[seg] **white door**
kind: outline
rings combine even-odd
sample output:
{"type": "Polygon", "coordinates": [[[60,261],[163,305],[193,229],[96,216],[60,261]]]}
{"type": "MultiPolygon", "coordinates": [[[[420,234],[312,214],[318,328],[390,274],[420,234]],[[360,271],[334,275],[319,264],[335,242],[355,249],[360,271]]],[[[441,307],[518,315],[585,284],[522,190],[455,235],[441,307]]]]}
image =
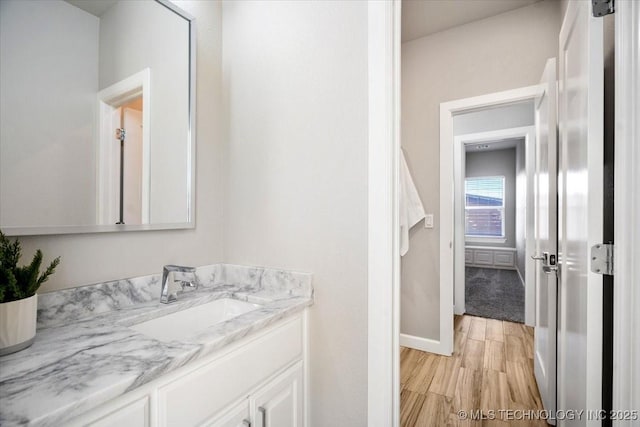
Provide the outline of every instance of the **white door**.
{"type": "Polygon", "coordinates": [[[556,59],[552,58],[547,61],[541,80],[544,91],[535,101],[536,150],[535,215],[536,266],[535,275],[536,308],[534,338],[534,371],[544,408],[549,411],[556,411],[556,395],[557,285],[557,275],[549,266],[556,263],[557,255],[557,172],[556,65],[556,59]]]}
{"type": "Polygon", "coordinates": [[[300,427],[303,425],[302,400],[303,396],[302,381],[303,375],[302,368],[302,364],[298,364],[276,379],[265,386],[255,394],[254,398],[255,418],[254,425],[257,427],[300,427]]]}
{"type": "MultiPolygon", "coordinates": [[[[570,1],[560,34],[558,107],[559,111],[559,173],[558,177],[559,241],[558,255],[559,261],[558,382],[558,410],[596,410],[601,408],[602,364],[602,276],[590,271],[590,247],[602,242],[603,228],[603,26],[602,18],[594,18],[591,13],[591,1],[570,1]]],[[[598,421],[586,421],[584,417],[579,420],[567,420],[561,425],[599,425],[598,421]]]]}
{"type": "Polygon", "coordinates": [[[123,209],[124,224],[142,224],[142,180],[143,160],[142,137],[142,111],[137,110],[125,107],[123,110],[123,127],[126,132],[126,136],[124,144],[124,165],[123,178],[124,180],[123,209]]]}

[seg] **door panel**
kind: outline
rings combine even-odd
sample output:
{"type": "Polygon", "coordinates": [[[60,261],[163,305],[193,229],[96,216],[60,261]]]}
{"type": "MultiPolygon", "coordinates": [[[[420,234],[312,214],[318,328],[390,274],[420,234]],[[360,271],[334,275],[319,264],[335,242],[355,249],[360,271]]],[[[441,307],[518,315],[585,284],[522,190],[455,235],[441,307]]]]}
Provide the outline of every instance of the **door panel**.
{"type": "Polygon", "coordinates": [[[556,61],[554,57],[547,61],[541,82],[545,89],[542,95],[536,100],[535,107],[536,142],[537,146],[535,198],[536,216],[536,255],[547,254],[546,259],[536,261],[536,316],[534,334],[534,370],[536,379],[543,402],[544,409],[551,411],[556,410],[556,388],[557,276],[553,270],[545,267],[550,267],[549,257],[557,257],[557,175],[556,82],[556,61]]]}
{"type": "MultiPolygon", "coordinates": [[[[601,408],[602,361],[602,277],[589,271],[590,246],[602,241],[603,225],[603,35],[602,20],[591,16],[591,2],[573,1],[569,4],[560,35],[560,54],[558,103],[559,113],[559,230],[559,308],[558,343],[558,409],[595,410],[601,408]]],[[[585,418],[578,420],[568,420],[562,425],[587,425],[585,418]]]]}
{"type": "Polygon", "coordinates": [[[297,364],[277,379],[271,382],[257,392],[254,399],[255,415],[255,423],[256,427],[302,427],[302,400],[303,396],[302,381],[302,364],[297,364]]]}

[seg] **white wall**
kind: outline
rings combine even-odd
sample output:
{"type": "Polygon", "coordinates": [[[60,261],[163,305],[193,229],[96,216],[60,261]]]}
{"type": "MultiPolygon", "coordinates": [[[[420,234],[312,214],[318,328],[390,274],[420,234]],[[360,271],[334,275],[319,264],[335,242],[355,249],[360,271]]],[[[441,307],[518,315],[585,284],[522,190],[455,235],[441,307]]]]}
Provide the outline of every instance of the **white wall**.
{"type": "Polygon", "coordinates": [[[0,225],[5,226],[71,225],[89,225],[95,223],[95,182],[94,165],[95,151],[92,145],[95,101],[98,84],[98,35],[99,23],[97,18],[61,0],[8,1],[2,0],[0,7],[0,165],[0,225]]]}
{"type": "Polygon", "coordinates": [[[229,122],[228,193],[224,203],[229,212],[225,226],[226,262],[305,270],[314,273],[315,304],[310,311],[310,413],[312,426],[367,426],[367,163],[368,159],[367,26],[367,2],[320,1],[316,2],[224,2],[224,83],[229,122]]]}
{"type": "Polygon", "coordinates": [[[493,246],[514,248],[516,244],[516,148],[509,148],[500,150],[473,152],[474,151],[467,152],[465,158],[466,178],[474,177],[501,176],[505,176],[505,216],[504,220],[506,241],[503,243],[484,241],[480,243],[476,242],[471,243],[467,242],[467,245],[476,246],[493,246]]]}
{"type": "MultiPolygon", "coordinates": [[[[524,144],[519,144],[516,148],[516,163],[515,167],[516,171],[516,219],[515,234],[516,258],[516,267],[522,279],[525,279],[526,255],[526,226],[527,204],[527,182],[526,159],[526,150],[524,144]]],[[[530,214],[534,214],[532,206],[530,214]]]]}
{"type": "Polygon", "coordinates": [[[560,18],[559,1],[545,0],[529,6],[402,44],[402,142],[419,193],[427,211],[435,214],[435,229],[413,228],[411,235],[410,251],[402,259],[401,312],[401,331],[407,334],[432,339],[439,339],[439,146],[439,107],[442,102],[537,84],[547,59],[557,55],[560,18]]]}
{"type": "Polygon", "coordinates": [[[534,125],[534,106],[533,101],[527,101],[516,104],[491,108],[455,115],[453,121],[454,136],[462,135],[481,132],[486,132],[504,129],[521,127],[534,125]]]}
{"type": "Polygon", "coordinates": [[[191,230],[157,231],[74,235],[21,237],[25,258],[29,258],[37,248],[42,248],[47,261],[58,255],[62,255],[62,262],[50,280],[41,288],[42,292],[121,278],[160,273],[163,264],[204,265],[223,261],[223,242],[222,238],[223,220],[223,157],[224,153],[222,134],[223,121],[221,103],[221,47],[221,6],[219,2],[175,1],[179,6],[197,18],[197,118],[196,131],[197,141],[196,228],[191,230]]]}
{"type": "Polygon", "coordinates": [[[187,21],[178,17],[174,12],[154,2],[140,1],[121,1],[109,8],[100,18],[99,90],[103,89],[149,67],[151,77],[151,101],[149,106],[151,114],[150,121],[150,224],[187,222],[188,217],[188,197],[187,190],[188,168],[188,143],[189,27],[187,21]]]}

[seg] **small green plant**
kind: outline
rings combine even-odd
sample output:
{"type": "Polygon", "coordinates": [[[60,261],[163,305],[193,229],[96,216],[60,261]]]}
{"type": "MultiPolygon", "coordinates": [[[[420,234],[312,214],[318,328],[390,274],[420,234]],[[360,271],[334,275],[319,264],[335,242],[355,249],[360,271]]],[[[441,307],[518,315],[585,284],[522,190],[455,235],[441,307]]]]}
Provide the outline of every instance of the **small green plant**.
{"type": "Polygon", "coordinates": [[[48,279],[60,262],[60,257],[55,258],[46,270],[40,275],[40,267],[42,263],[43,253],[38,249],[31,263],[22,267],[18,267],[18,262],[21,256],[21,247],[20,243],[17,239],[12,242],[0,231],[0,303],[15,301],[33,296],[41,285],[48,279]]]}

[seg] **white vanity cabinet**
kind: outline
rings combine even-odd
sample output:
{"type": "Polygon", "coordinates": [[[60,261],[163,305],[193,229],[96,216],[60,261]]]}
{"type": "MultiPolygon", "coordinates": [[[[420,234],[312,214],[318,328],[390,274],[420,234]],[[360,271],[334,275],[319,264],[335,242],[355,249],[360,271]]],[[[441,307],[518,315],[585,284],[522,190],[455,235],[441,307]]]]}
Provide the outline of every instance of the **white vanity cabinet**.
{"type": "Polygon", "coordinates": [[[114,405],[107,405],[103,408],[99,408],[101,413],[92,419],[82,424],[94,427],[111,427],[115,426],[122,427],[148,427],[150,424],[149,399],[148,395],[141,398],[136,397],[131,401],[126,403],[118,402],[114,405]]]}
{"type": "Polygon", "coordinates": [[[210,427],[303,427],[303,367],[301,361],[277,377],[264,385],[253,394],[249,396],[240,403],[210,422],[206,422],[203,426],[210,427]]]}
{"type": "Polygon", "coordinates": [[[187,365],[131,392],[121,396],[78,418],[74,425],[133,427],[179,427],[198,426],[221,427],[304,427],[304,383],[305,313],[283,320],[263,331],[258,332],[212,355],[187,365]]]}
{"type": "Polygon", "coordinates": [[[241,403],[235,406],[212,421],[204,423],[204,427],[252,427],[254,423],[250,422],[253,418],[250,410],[250,403],[248,399],[241,401],[241,403]]]}

